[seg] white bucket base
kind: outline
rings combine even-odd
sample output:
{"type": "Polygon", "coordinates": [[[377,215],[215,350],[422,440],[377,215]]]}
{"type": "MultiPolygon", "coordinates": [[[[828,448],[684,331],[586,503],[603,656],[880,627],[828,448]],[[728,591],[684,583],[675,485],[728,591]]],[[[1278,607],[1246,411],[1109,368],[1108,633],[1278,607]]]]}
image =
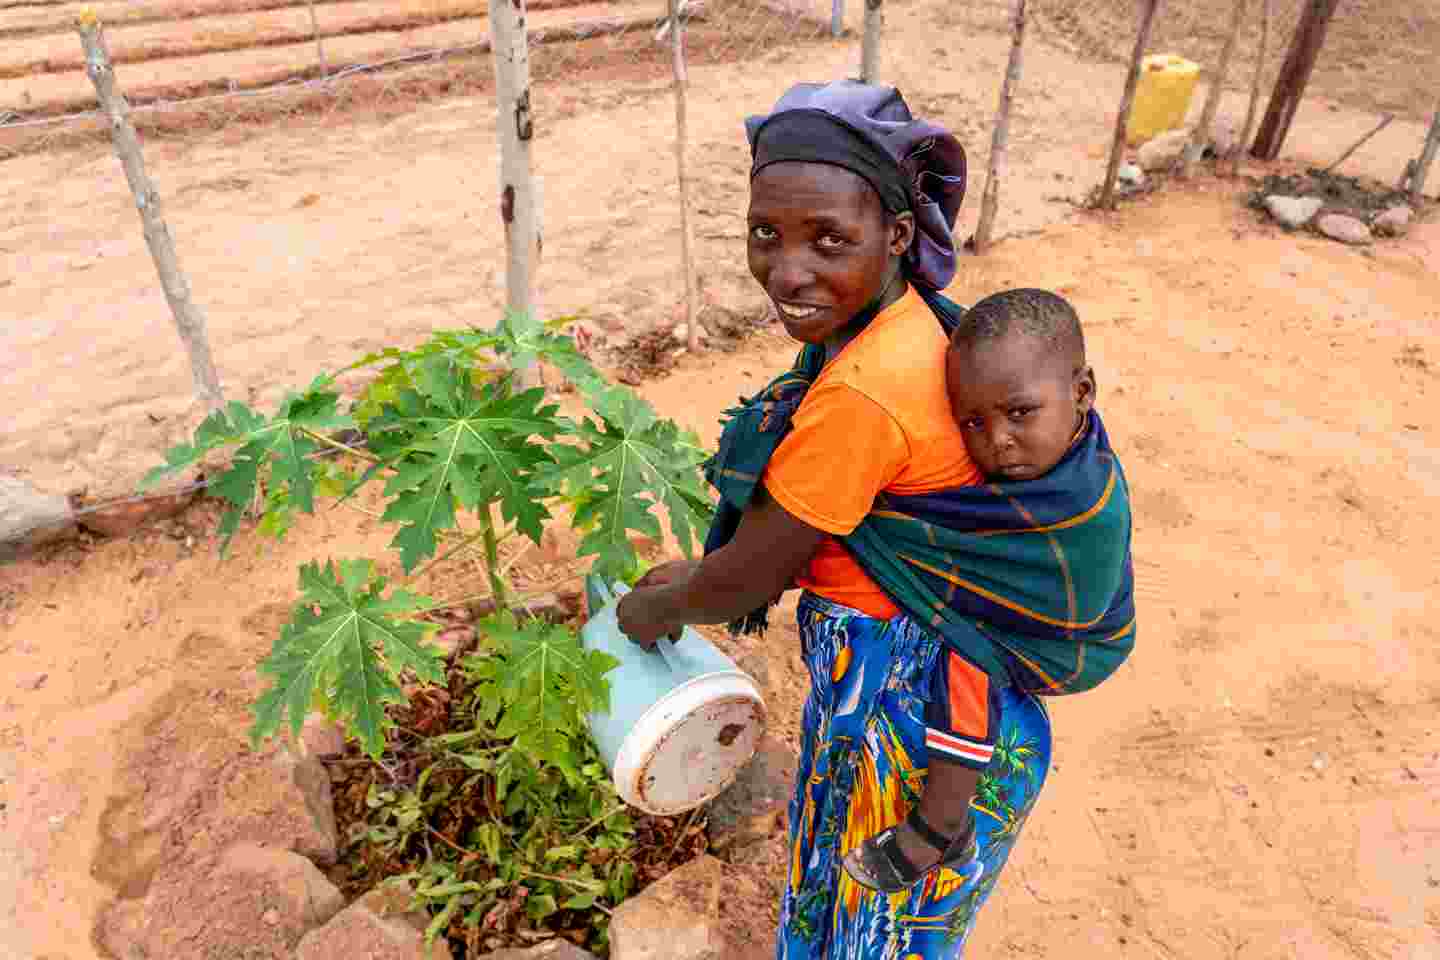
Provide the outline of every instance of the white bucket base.
{"type": "Polygon", "coordinates": [[[615,762],[614,781],[622,800],[653,815],[672,815],[688,811],[715,797],[732,783],[757,750],[767,715],[759,692],[750,676],[737,671],[707,674],[681,684],[647,710],[622,743],[615,762]]]}

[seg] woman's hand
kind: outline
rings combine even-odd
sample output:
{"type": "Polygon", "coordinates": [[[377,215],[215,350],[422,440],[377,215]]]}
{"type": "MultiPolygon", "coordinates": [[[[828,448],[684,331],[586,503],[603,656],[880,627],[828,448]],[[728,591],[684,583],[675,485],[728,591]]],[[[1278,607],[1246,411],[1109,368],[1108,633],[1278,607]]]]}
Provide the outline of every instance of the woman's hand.
{"type": "Polygon", "coordinates": [[[639,589],[665,585],[679,580],[688,579],[699,568],[700,560],[681,560],[666,561],[653,568],[636,581],[633,589],[639,589]]]}
{"type": "Polygon", "coordinates": [[[745,615],[780,595],[803,569],[826,534],[789,514],[762,490],[757,490],[731,542],[698,561],[676,561],[656,567],[619,601],[618,614],[621,628],[632,641],[650,650],[660,637],[676,634],[687,625],[725,623],[745,615]]]}
{"type": "MultiPolygon", "coordinates": [[[[666,581],[647,586],[643,577],[635,588],[621,598],[617,608],[617,616],[620,627],[628,639],[647,650],[653,650],[660,638],[678,632],[684,625],[670,622],[662,617],[659,608],[666,581]]],[[[658,573],[666,567],[680,566],[684,561],[658,567],[647,574],[647,578],[658,573]]],[[[677,579],[684,574],[676,574],[672,579],[677,579]]]]}

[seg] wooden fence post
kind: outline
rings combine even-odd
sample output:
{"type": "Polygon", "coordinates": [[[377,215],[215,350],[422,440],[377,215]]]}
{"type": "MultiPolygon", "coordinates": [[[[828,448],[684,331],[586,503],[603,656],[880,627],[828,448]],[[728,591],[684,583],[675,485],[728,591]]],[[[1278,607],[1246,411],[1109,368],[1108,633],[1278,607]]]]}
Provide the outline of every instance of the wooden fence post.
{"type": "Polygon", "coordinates": [[[1431,166],[1440,148],[1440,106],[1435,111],[1421,155],[1415,163],[1411,173],[1409,187],[1410,205],[1418,214],[1421,210],[1424,198],[1423,193],[1431,166]]]}
{"type": "Polygon", "coordinates": [[[1275,86],[1251,154],[1259,159],[1274,160],[1278,155],[1302,98],[1339,0],[1308,0],[1303,17],[1297,28],[1275,86]]]}
{"type": "Polygon", "coordinates": [[[687,105],[687,80],[684,47],[684,30],[679,11],[680,0],[667,0],[671,26],[672,68],[675,96],[676,134],[675,146],[680,213],[681,241],[681,258],[684,277],[685,315],[688,349],[693,353],[699,349],[699,319],[696,298],[696,280],[692,260],[692,232],[689,216],[689,190],[686,157],[688,138],[687,105]]]}
{"type": "MultiPolygon", "coordinates": [[[[539,188],[532,169],[532,141],[534,134],[526,20],[526,0],[489,0],[489,15],[496,80],[496,103],[500,153],[500,212],[505,229],[507,261],[506,278],[506,312],[532,315],[538,312],[535,278],[543,246],[539,188]]],[[[536,385],[537,371],[528,369],[519,372],[526,385],[536,385]]]]}
{"type": "Polygon", "coordinates": [[[144,237],[153,259],[181,341],[187,351],[196,393],[208,411],[216,411],[223,405],[223,395],[209,346],[204,313],[193,300],[189,284],[179,264],[174,242],[163,216],[161,198],[145,167],[138,135],[129,118],[129,104],[117,85],[100,23],[93,11],[87,8],[80,15],[77,26],[86,60],[86,73],[94,86],[102,113],[107,117],[111,130],[111,137],[142,220],[144,237]]]}
{"type": "Polygon", "coordinates": [[[1230,30],[1222,49],[1218,62],[1210,80],[1210,84],[1201,118],[1184,149],[1179,168],[1179,174],[1183,177],[1188,175],[1194,163],[1199,160],[1207,146],[1213,142],[1213,130],[1215,118],[1232,57],[1237,43],[1248,0],[1234,0],[1230,30]]]}
{"type": "Polygon", "coordinates": [[[1241,156],[1248,148],[1255,125],[1261,86],[1268,45],[1270,25],[1273,17],[1273,8],[1274,0],[1262,0],[1261,28],[1254,72],[1244,126],[1233,152],[1231,175],[1238,175],[1241,156]]]}
{"type": "Polygon", "coordinates": [[[309,13],[312,26],[312,32],[316,47],[321,80],[327,79],[328,71],[320,29],[318,23],[315,0],[308,0],[309,13]]]}
{"type": "Polygon", "coordinates": [[[862,48],[861,81],[875,85],[879,81],[880,48],[883,24],[883,0],[865,0],[864,25],[862,48]]]}
{"type": "Polygon", "coordinates": [[[831,36],[835,38],[842,36],[844,29],[844,22],[845,0],[832,0],[832,6],[830,26],[831,36]]]}
{"type": "Polygon", "coordinates": [[[981,203],[980,216],[974,236],[974,250],[977,255],[983,253],[990,244],[998,205],[999,184],[1004,167],[1008,143],[1008,125],[1014,93],[1020,83],[1024,34],[1026,25],[1026,0],[1016,0],[1013,22],[1012,44],[1007,68],[1002,85],[993,133],[987,176],[981,203]]]}
{"type": "Polygon", "coordinates": [[[1121,161],[1126,145],[1126,131],[1140,74],[1144,54],[1159,5],[1159,0],[1142,0],[1143,5],[1140,23],[1117,119],[1115,132],[1105,178],[1097,205],[1102,209],[1113,209],[1115,205],[1115,186],[1121,161]]]}

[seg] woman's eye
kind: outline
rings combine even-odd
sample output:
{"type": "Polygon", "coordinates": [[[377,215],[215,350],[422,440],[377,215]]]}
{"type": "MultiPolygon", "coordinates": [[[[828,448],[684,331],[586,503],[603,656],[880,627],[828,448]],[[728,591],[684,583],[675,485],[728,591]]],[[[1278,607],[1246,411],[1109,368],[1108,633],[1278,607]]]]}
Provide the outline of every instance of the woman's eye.
{"type": "Polygon", "coordinates": [[[820,237],[818,241],[818,245],[827,249],[835,249],[845,245],[845,239],[831,233],[820,237]]]}
{"type": "Polygon", "coordinates": [[[776,233],[771,227],[763,225],[757,225],[751,228],[751,234],[755,239],[765,241],[771,240],[776,237],[776,233]]]}
{"type": "Polygon", "coordinates": [[[979,430],[982,428],[983,424],[981,420],[977,418],[971,418],[962,421],[961,424],[962,429],[969,430],[979,430]]]}
{"type": "Polygon", "coordinates": [[[1034,412],[1035,407],[1019,407],[1013,408],[1009,411],[1010,419],[1018,420],[1023,418],[1034,412]]]}

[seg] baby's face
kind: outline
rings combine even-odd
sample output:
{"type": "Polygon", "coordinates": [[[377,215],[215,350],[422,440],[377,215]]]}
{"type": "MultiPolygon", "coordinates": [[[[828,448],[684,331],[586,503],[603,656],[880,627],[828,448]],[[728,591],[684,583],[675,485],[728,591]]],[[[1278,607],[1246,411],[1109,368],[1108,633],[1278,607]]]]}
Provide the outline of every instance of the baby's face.
{"type": "Polygon", "coordinates": [[[947,353],[947,386],[952,409],[971,457],[987,478],[994,481],[1017,481],[1035,479],[1050,471],[1065,455],[1094,399],[1093,375],[1088,367],[1078,371],[1068,369],[1066,359],[1046,350],[1043,344],[1023,335],[1005,335],[996,339],[952,345],[947,353]]]}

